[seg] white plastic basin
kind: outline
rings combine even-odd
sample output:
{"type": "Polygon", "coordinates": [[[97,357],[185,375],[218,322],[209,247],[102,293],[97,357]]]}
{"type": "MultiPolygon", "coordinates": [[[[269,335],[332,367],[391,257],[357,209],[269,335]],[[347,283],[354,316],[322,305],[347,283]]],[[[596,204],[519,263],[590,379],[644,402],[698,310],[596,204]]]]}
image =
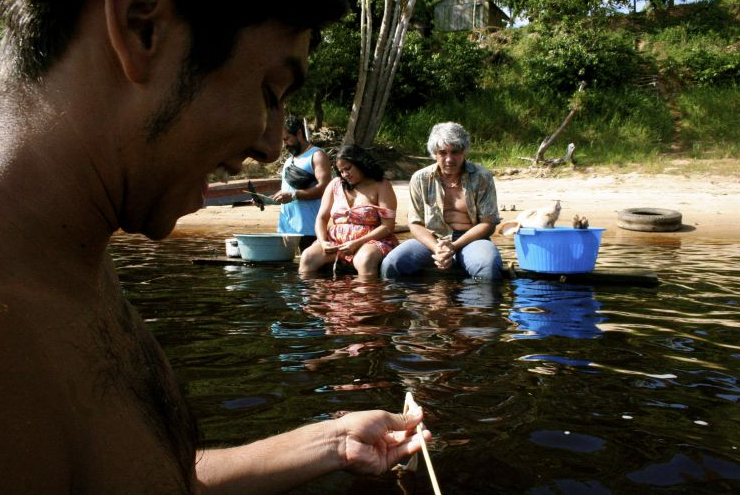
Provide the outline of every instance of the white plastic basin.
{"type": "Polygon", "coordinates": [[[287,261],[292,260],[295,256],[301,235],[297,234],[266,233],[264,234],[233,234],[237,241],[239,251],[242,259],[250,261],[287,261]]]}

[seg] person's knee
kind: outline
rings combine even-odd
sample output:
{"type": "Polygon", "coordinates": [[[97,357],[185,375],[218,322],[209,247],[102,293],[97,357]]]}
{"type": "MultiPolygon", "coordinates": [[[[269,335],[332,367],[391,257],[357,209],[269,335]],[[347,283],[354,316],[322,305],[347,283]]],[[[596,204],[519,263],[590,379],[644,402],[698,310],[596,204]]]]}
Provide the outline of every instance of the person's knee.
{"type": "Polygon", "coordinates": [[[399,275],[398,268],[397,256],[394,256],[395,250],[392,250],[382,261],[380,267],[380,273],[381,277],[386,278],[394,278],[399,275]]]}
{"type": "Polygon", "coordinates": [[[313,244],[301,253],[299,264],[299,272],[308,272],[317,271],[324,263],[323,251],[320,246],[313,244]]]}
{"type": "Polygon", "coordinates": [[[470,245],[470,249],[466,250],[464,254],[465,268],[468,274],[472,277],[484,280],[497,280],[502,278],[502,261],[501,256],[497,248],[493,242],[485,240],[480,240],[470,245]]]}
{"type": "Polygon", "coordinates": [[[353,259],[353,265],[359,274],[372,274],[377,273],[379,264],[380,264],[382,258],[382,254],[378,248],[370,244],[366,244],[356,254],[353,259]]]}
{"type": "Polygon", "coordinates": [[[404,242],[393,250],[386,256],[381,265],[381,275],[385,278],[397,278],[395,277],[414,274],[426,265],[431,263],[431,252],[425,246],[415,239],[412,239],[404,242]]]}
{"type": "Polygon", "coordinates": [[[380,273],[383,278],[396,278],[400,276],[408,274],[408,269],[407,265],[410,254],[404,245],[405,243],[393,249],[383,260],[382,259],[380,273]]]}

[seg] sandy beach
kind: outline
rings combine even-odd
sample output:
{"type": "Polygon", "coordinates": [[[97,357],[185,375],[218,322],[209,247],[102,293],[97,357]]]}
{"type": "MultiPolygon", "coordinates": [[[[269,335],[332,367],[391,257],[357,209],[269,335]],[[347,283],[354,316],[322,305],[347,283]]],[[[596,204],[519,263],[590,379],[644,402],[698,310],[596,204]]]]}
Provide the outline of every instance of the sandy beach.
{"type": "MultiPolygon", "coordinates": [[[[708,175],[645,175],[634,173],[618,175],[574,174],[567,177],[496,177],[497,199],[504,220],[514,219],[521,210],[543,206],[559,198],[563,207],[557,225],[569,226],[575,213],[588,217],[591,227],[605,227],[604,238],[626,239],[648,237],[652,240],[675,240],[679,238],[683,242],[702,240],[740,241],[740,176],[724,177],[708,175]],[[681,229],[675,232],[646,233],[622,229],[617,226],[618,210],[637,207],[676,210],[683,215],[681,229]]],[[[180,219],[175,234],[194,232],[222,233],[227,236],[237,232],[275,232],[280,207],[267,205],[264,212],[253,206],[209,206],[180,219]]],[[[393,181],[398,200],[397,223],[401,231],[405,225],[408,208],[408,183],[404,181],[393,181]]]]}

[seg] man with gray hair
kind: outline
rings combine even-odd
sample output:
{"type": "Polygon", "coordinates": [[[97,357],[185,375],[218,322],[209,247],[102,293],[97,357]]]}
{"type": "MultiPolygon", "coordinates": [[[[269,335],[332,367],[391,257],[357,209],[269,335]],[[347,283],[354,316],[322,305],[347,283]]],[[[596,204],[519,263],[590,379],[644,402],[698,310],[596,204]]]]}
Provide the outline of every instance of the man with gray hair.
{"type": "Polygon", "coordinates": [[[427,149],[430,155],[437,162],[414,173],[409,183],[410,203],[408,218],[409,228],[414,238],[404,242],[386,257],[381,266],[381,275],[385,278],[393,278],[416,273],[425,268],[435,267],[444,271],[454,266],[461,266],[469,276],[484,280],[495,280],[501,278],[502,264],[500,253],[490,237],[500,220],[493,177],[490,171],[466,159],[470,146],[470,136],[461,125],[453,122],[439,123],[433,127],[428,140],[427,149]]]}

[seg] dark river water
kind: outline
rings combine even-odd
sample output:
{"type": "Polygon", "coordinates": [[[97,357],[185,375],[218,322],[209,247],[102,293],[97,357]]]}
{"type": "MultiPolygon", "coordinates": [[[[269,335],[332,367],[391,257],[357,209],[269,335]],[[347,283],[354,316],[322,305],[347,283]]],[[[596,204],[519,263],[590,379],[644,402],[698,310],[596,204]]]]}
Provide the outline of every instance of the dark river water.
{"type": "MultiPolygon", "coordinates": [[[[444,494],[506,493],[549,494],[740,493],[740,244],[697,241],[687,244],[658,233],[654,239],[671,239],[669,243],[639,240],[629,245],[605,238],[599,254],[598,267],[624,266],[654,270],[662,281],[658,287],[588,286],[518,279],[495,284],[456,279],[432,279],[387,283],[361,281],[347,274],[301,279],[295,266],[227,267],[192,265],[191,259],[223,254],[223,237],[182,236],[155,243],[138,236],[114,235],[111,249],[125,291],[166,351],[199,420],[205,445],[240,444],[351,410],[374,409],[401,411],[405,391],[411,391],[425,410],[425,423],[435,436],[429,448],[441,489],[444,494]]],[[[415,474],[357,477],[344,473],[331,474],[291,493],[433,493],[423,461],[415,474]]],[[[505,261],[516,259],[512,245],[501,246],[505,261]]]]}

